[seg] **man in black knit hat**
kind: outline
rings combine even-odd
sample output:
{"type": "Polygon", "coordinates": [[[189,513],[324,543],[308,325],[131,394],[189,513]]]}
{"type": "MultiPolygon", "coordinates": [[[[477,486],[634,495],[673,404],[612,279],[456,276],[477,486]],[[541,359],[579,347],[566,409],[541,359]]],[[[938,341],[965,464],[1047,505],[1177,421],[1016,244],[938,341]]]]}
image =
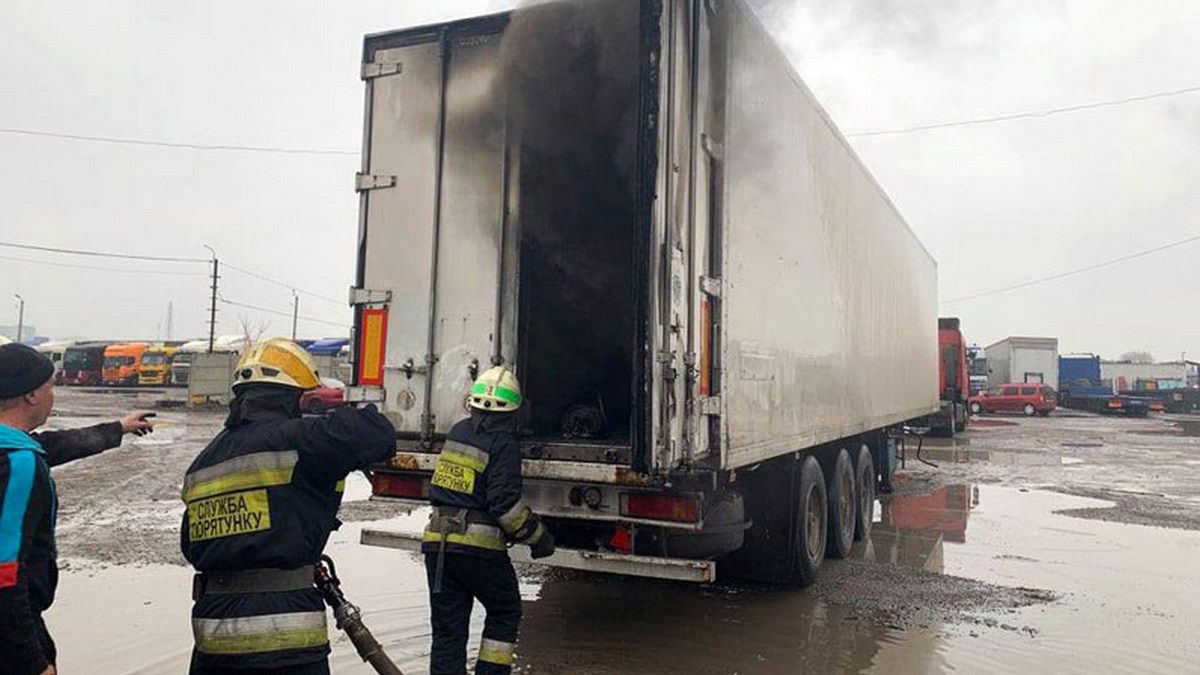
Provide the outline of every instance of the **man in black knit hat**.
{"type": "Polygon", "coordinates": [[[76,430],[32,433],[48,419],[54,403],[53,383],[54,367],[48,359],[23,344],[0,345],[0,675],[54,675],[56,650],[41,615],[52,603],[57,582],[56,552],[54,533],[57,499],[49,468],[119,446],[124,433],[144,434],[153,430],[146,412],[133,412],[119,421],[76,430]]]}

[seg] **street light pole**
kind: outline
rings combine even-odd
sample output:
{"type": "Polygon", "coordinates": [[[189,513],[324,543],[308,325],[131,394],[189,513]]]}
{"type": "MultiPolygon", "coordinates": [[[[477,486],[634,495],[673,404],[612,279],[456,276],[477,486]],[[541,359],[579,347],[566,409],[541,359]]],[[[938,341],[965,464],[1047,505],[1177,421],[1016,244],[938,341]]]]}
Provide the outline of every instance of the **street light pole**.
{"type": "Polygon", "coordinates": [[[211,253],[212,259],[211,286],[211,295],[208,344],[208,354],[213,353],[214,349],[218,293],[219,263],[216,252],[211,246],[203,245],[211,253]]]}
{"type": "Polygon", "coordinates": [[[25,302],[20,294],[14,293],[14,297],[19,301],[19,315],[16,342],[21,344],[23,335],[23,319],[25,304],[25,302]]]}
{"type": "Polygon", "coordinates": [[[292,339],[294,342],[297,338],[298,306],[299,300],[298,295],[293,288],[292,292],[294,300],[292,333],[292,339]]]}

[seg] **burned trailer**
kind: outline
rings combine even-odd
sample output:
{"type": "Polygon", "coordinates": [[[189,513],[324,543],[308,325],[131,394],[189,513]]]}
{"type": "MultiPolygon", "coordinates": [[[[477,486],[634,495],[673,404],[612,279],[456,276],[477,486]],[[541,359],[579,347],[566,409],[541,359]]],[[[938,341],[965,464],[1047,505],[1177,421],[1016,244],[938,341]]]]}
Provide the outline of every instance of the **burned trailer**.
{"type": "MultiPolygon", "coordinates": [[[[526,501],[548,521],[562,547],[545,564],[703,582],[715,578],[716,560],[751,578],[810,583],[826,555],[841,556],[870,529],[878,458],[889,451],[888,430],[938,410],[936,265],[743,0],[552,1],[497,15],[368,36],[363,49],[366,104],[356,287],[355,380],[348,397],[378,403],[399,429],[396,457],[374,474],[374,496],[421,504],[445,434],[462,417],[470,382],[491,364],[511,364],[524,384],[529,404],[522,421],[526,501]]],[[[412,548],[415,534],[367,529],[364,543],[412,548]]]]}

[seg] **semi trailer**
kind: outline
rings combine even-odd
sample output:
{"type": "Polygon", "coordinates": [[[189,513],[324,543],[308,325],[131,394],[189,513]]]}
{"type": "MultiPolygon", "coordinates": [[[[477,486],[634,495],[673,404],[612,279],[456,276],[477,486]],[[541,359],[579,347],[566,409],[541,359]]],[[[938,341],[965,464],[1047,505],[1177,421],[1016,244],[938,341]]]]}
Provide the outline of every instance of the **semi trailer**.
{"type": "MultiPolygon", "coordinates": [[[[522,380],[528,404],[520,414],[525,500],[548,522],[560,546],[547,565],[702,582],[714,580],[717,562],[735,574],[773,582],[810,583],[828,554],[840,558],[871,529],[877,470],[903,425],[939,410],[936,264],[744,0],[613,0],[540,4],[501,14],[366,36],[362,64],[365,110],[355,286],[354,374],[347,400],[376,403],[398,428],[397,454],[372,474],[373,495],[409,506],[423,504],[444,435],[461,418],[472,379],[493,364],[509,364],[522,380]]],[[[377,527],[363,531],[363,543],[412,549],[420,533],[377,527]]],[[[528,560],[528,550],[515,547],[513,559],[528,560]]]]}

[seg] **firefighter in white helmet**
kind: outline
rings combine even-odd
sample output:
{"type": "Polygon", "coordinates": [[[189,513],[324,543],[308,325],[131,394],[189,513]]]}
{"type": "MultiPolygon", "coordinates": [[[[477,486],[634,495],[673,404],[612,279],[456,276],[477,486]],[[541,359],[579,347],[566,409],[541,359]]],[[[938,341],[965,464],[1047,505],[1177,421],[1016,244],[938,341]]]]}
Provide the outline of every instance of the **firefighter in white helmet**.
{"type": "Polygon", "coordinates": [[[300,395],[320,385],[315,363],[308,353],[289,339],[271,338],[249,348],[234,372],[234,396],[225,426],[192,463],[185,476],[182,493],[186,506],[181,529],[182,553],[197,571],[193,591],[192,625],[195,643],[191,671],[192,675],[221,675],[247,672],[298,675],[327,675],[329,646],[324,598],[314,585],[314,569],[331,532],[340,525],[337,515],[347,474],[389,458],[395,451],[395,427],[375,409],[336,408],[328,417],[301,417],[300,395]]]}
{"type": "Polygon", "coordinates": [[[430,672],[434,675],[465,672],[469,619],[473,600],[478,599],[487,612],[475,673],[481,674],[510,673],[521,613],[517,579],[507,553],[508,544],[518,543],[530,546],[535,559],[554,553],[554,538],[522,498],[521,458],[516,435],[516,413],[523,403],[519,382],[509,368],[495,367],[477,377],[467,400],[472,415],[453,426],[442,448],[429,491],[433,510],[423,543],[430,589],[433,637],[430,672]]]}

